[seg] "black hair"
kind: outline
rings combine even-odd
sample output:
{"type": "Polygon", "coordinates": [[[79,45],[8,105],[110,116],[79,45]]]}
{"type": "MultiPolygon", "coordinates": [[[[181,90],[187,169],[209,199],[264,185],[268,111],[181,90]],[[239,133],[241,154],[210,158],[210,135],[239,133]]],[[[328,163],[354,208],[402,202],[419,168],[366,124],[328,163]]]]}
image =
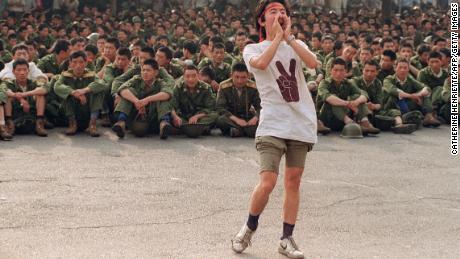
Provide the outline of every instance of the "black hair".
{"type": "Polygon", "coordinates": [[[81,51],[78,51],[74,52],[70,55],[69,60],[72,61],[74,59],[80,58],[80,57],[84,59],[85,61],[87,60],[87,56],[85,52],[81,51]]]}
{"type": "Polygon", "coordinates": [[[85,48],[84,50],[92,53],[95,55],[97,55],[99,51],[97,47],[98,46],[96,46],[92,44],[88,44],[85,48]]]}
{"type": "Polygon", "coordinates": [[[384,52],[383,50],[382,56],[385,56],[390,57],[391,60],[394,61],[397,59],[397,56],[395,52],[391,50],[385,50],[384,52]]]}
{"type": "Polygon", "coordinates": [[[117,55],[124,56],[128,58],[129,59],[131,59],[132,55],[130,50],[129,49],[125,47],[122,47],[117,50],[117,55]]]}
{"type": "Polygon", "coordinates": [[[58,54],[62,51],[66,52],[67,51],[68,51],[70,46],[70,42],[66,40],[62,39],[60,39],[56,41],[53,48],[53,53],[58,54]]]}
{"type": "Polygon", "coordinates": [[[158,51],[163,52],[166,56],[167,59],[170,60],[173,58],[173,54],[172,50],[168,47],[163,46],[161,47],[156,51],[158,51]]]}
{"type": "Polygon", "coordinates": [[[248,72],[247,66],[243,63],[235,63],[232,67],[232,73],[235,72],[248,72]]]}
{"type": "Polygon", "coordinates": [[[26,65],[27,67],[28,68],[29,68],[29,64],[28,64],[27,60],[23,59],[19,59],[13,62],[13,70],[16,69],[17,66],[22,65],[26,65]]]}
{"type": "Polygon", "coordinates": [[[159,66],[156,60],[152,59],[148,59],[144,61],[143,66],[146,65],[148,65],[155,70],[158,70],[159,68],[159,66]]]}

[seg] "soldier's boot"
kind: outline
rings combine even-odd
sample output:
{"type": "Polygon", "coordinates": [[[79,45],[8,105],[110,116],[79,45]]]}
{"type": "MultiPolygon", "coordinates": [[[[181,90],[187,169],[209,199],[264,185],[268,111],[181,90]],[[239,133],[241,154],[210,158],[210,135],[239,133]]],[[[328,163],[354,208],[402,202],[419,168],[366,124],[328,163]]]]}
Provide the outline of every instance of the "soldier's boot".
{"type": "Polygon", "coordinates": [[[45,128],[45,120],[41,118],[38,118],[36,121],[35,129],[36,135],[40,136],[41,137],[47,137],[48,135],[48,134],[45,128]]]}
{"type": "Polygon", "coordinates": [[[323,122],[320,120],[318,120],[317,123],[317,132],[323,134],[321,135],[326,135],[330,133],[331,131],[331,129],[325,126],[323,122]]]}
{"type": "Polygon", "coordinates": [[[232,127],[230,130],[230,137],[234,138],[235,137],[239,137],[243,136],[243,133],[237,128],[232,127]]]}
{"type": "Polygon", "coordinates": [[[100,135],[97,129],[97,124],[96,126],[97,120],[95,119],[91,119],[89,125],[88,129],[88,133],[89,133],[91,137],[99,137],[100,135]]]}
{"type": "Polygon", "coordinates": [[[6,119],[6,129],[10,135],[14,135],[15,133],[15,126],[14,121],[10,118],[8,119],[6,119]]]}
{"type": "Polygon", "coordinates": [[[9,132],[6,126],[4,125],[0,125],[0,138],[5,141],[9,141],[12,140],[12,136],[9,132]]]}
{"type": "Polygon", "coordinates": [[[112,130],[113,131],[116,133],[119,138],[124,138],[126,129],[126,123],[123,121],[119,121],[113,125],[112,130]]]}
{"type": "Polygon", "coordinates": [[[172,129],[172,128],[171,124],[166,121],[161,121],[160,124],[160,139],[166,140],[171,133],[172,129]]]}
{"type": "Polygon", "coordinates": [[[434,113],[427,113],[424,118],[422,123],[424,127],[430,127],[428,126],[439,127],[441,124],[441,122],[434,117],[433,114],[434,113]]]}
{"type": "Polygon", "coordinates": [[[52,129],[54,128],[54,124],[50,122],[46,119],[44,121],[44,128],[47,129],[52,129]]]}
{"type": "Polygon", "coordinates": [[[68,123],[68,127],[65,132],[66,135],[71,136],[72,136],[76,134],[78,128],[76,119],[74,118],[69,118],[68,123]]]}
{"type": "Polygon", "coordinates": [[[394,133],[397,134],[410,134],[417,130],[417,125],[415,124],[398,124],[391,128],[394,133]]]}
{"type": "Polygon", "coordinates": [[[360,122],[360,124],[363,135],[372,134],[379,134],[380,132],[380,130],[379,129],[374,127],[368,120],[364,120],[360,122]]]}
{"type": "Polygon", "coordinates": [[[104,114],[101,114],[101,123],[102,127],[111,127],[112,125],[112,121],[111,123],[110,117],[108,113],[104,114]]]}

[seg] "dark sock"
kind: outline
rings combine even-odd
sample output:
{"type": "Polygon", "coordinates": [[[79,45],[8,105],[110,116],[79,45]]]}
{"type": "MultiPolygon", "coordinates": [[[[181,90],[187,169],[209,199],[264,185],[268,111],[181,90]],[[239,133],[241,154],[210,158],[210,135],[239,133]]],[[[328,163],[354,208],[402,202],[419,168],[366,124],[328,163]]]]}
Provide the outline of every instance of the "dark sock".
{"type": "Polygon", "coordinates": [[[258,226],[258,222],[259,218],[260,215],[254,216],[250,214],[249,213],[248,221],[247,219],[247,224],[248,228],[252,230],[253,231],[255,231],[256,230],[258,226]]]}
{"type": "Polygon", "coordinates": [[[125,121],[125,123],[128,119],[128,117],[126,113],[120,112],[118,117],[118,121],[125,121]]]}
{"type": "Polygon", "coordinates": [[[282,239],[292,236],[292,235],[295,225],[292,225],[284,222],[283,225],[283,234],[281,238],[282,239]]]}

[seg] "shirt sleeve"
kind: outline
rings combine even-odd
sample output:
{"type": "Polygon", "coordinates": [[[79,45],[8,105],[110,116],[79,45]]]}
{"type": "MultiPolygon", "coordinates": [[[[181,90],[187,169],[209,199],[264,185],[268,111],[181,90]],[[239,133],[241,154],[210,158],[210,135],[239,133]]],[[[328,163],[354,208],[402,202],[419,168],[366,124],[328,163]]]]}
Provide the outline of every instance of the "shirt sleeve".
{"type": "Polygon", "coordinates": [[[250,60],[254,57],[259,55],[260,54],[261,54],[259,50],[257,49],[257,45],[255,44],[248,44],[244,49],[243,54],[243,58],[245,63],[247,67],[249,72],[253,73],[253,72],[258,69],[252,67],[250,64],[250,60]]]}

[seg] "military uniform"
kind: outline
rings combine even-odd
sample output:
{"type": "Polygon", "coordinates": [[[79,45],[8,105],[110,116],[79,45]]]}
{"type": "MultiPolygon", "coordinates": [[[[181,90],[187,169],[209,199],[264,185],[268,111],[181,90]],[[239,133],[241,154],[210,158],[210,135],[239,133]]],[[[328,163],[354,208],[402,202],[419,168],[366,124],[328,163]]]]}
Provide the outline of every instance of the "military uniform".
{"type": "MultiPolygon", "coordinates": [[[[26,98],[26,99],[30,106],[30,109],[28,113],[24,112],[23,107],[17,99],[13,99],[11,104],[12,106],[12,120],[16,123],[15,127],[17,132],[24,134],[28,134],[33,133],[35,127],[33,126],[35,122],[37,114],[35,96],[31,96],[26,98]],[[23,124],[21,123],[27,119],[30,120],[30,125],[18,125],[18,123],[23,124]],[[22,129],[21,126],[26,126],[22,129]]],[[[0,92],[3,92],[0,95],[0,103],[7,103],[7,98],[6,91],[9,90],[15,93],[22,92],[22,93],[32,91],[37,88],[43,86],[37,82],[28,79],[25,87],[20,86],[16,80],[6,80],[1,83],[0,88],[0,92]]],[[[44,89],[48,91],[48,90],[45,85],[44,89]]],[[[44,125],[40,126],[43,127],[44,125]]]]}
{"type": "Polygon", "coordinates": [[[429,66],[420,71],[418,75],[417,80],[431,88],[432,93],[431,98],[433,106],[437,106],[442,104],[443,102],[441,97],[443,88],[445,82],[448,77],[448,72],[442,69],[441,70],[439,74],[440,75],[435,75],[429,66]]]}
{"type": "MultiPolygon", "coordinates": [[[[136,75],[140,75],[141,73],[141,66],[137,64],[131,68],[127,71],[113,80],[112,87],[111,91],[112,95],[116,94],[121,85],[136,75]]],[[[159,70],[158,78],[164,80],[166,84],[170,87],[174,87],[175,83],[174,79],[165,69],[160,67],[159,70]]]]}
{"type": "Polygon", "coordinates": [[[420,70],[428,66],[428,64],[424,63],[422,63],[419,56],[417,55],[410,58],[410,64],[412,65],[419,70],[420,70]]]}
{"type": "Polygon", "coordinates": [[[428,97],[423,98],[423,102],[421,106],[414,101],[409,99],[399,99],[399,91],[401,90],[407,93],[411,94],[419,92],[424,89],[426,85],[418,81],[408,74],[408,76],[405,82],[401,82],[397,79],[396,75],[390,75],[384,80],[383,85],[384,98],[383,103],[383,109],[384,115],[394,117],[399,116],[410,111],[419,110],[424,114],[432,112],[433,108],[432,109],[431,99],[428,97]]]}
{"type": "Polygon", "coordinates": [[[385,70],[381,69],[379,72],[379,75],[378,73],[377,77],[382,83],[385,79],[385,78],[391,75],[394,75],[395,72],[394,69],[389,70],[385,70]]]}
{"type": "Polygon", "coordinates": [[[179,65],[171,62],[165,67],[164,68],[175,80],[183,75],[183,68],[179,65]]]}
{"type": "Polygon", "coordinates": [[[382,84],[380,80],[376,78],[369,84],[367,84],[362,76],[358,77],[356,77],[351,80],[351,82],[361,89],[362,94],[366,96],[369,102],[382,105],[383,101],[383,95],[382,84]]]}
{"type": "Polygon", "coordinates": [[[0,51],[0,62],[4,63],[5,64],[11,62],[12,58],[12,54],[7,50],[6,49],[2,51],[0,51]]]}
{"type": "Polygon", "coordinates": [[[63,72],[63,71],[59,64],[57,64],[56,54],[49,54],[42,58],[38,61],[37,66],[43,73],[50,73],[54,75],[57,75],[63,72]]]}
{"type": "Polygon", "coordinates": [[[189,119],[193,116],[199,113],[203,113],[207,115],[206,116],[198,120],[198,123],[207,125],[212,126],[215,122],[217,118],[217,114],[215,111],[215,100],[210,86],[202,81],[199,81],[195,92],[192,92],[188,90],[184,81],[180,81],[176,86],[173,92],[173,96],[171,102],[172,107],[176,113],[182,120],[183,124],[187,124],[189,119]]]}
{"type": "Polygon", "coordinates": [[[96,74],[92,71],[85,70],[84,74],[80,78],[74,75],[72,70],[69,70],[62,73],[61,75],[54,85],[54,92],[63,100],[62,105],[66,117],[69,118],[75,117],[77,124],[81,129],[87,125],[89,121],[91,113],[98,112],[103,108],[104,92],[107,86],[101,80],[97,79],[96,74]],[[77,99],[70,95],[72,91],[85,88],[88,86],[92,91],[86,95],[87,101],[86,105],[82,105],[77,99]]]}
{"type": "Polygon", "coordinates": [[[249,81],[240,91],[233,85],[232,79],[228,79],[220,84],[220,89],[217,96],[216,107],[219,117],[217,121],[217,125],[225,135],[229,134],[232,127],[242,131],[242,128],[231,120],[230,116],[235,116],[246,121],[250,120],[255,116],[259,117],[259,115],[261,108],[260,102],[261,102],[255,82],[249,81]]]}
{"type": "MultiPolygon", "coordinates": [[[[334,130],[341,130],[344,125],[343,119],[347,114],[351,119],[354,116],[351,110],[346,107],[340,106],[334,106],[325,101],[330,96],[335,96],[343,100],[351,101],[359,98],[362,94],[360,89],[349,80],[346,79],[339,84],[332,80],[332,78],[327,78],[320,83],[318,90],[317,102],[322,104],[319,114],[319,119],[328,127],[334,130]]],[[[358,108],[357,120],[359,121],[369,115],[370,111],[365,104],[360,104],[358,108]]]]}
{"type": "Polygon", "coordinates": [[[336,51],[332,51],[332,52],[325,56],[324,61],[322,64],[322,69],[327,72],[326,67],[329,61],[332,59],[336,58],[337,56],[335,52],[336,51]]]}
{"type": "Polygon", "coordinates": [[[198,68],[201,70],[203,67],[208,66],[214,71],[216,77],[215,81],[219,83],[228,79],[231,75],[231,69],[230,65],[224,62],[217,67],[214,67],[212,60],[208,58],[205,58],[199,63],[198,68]]]}
{"type": "MultiPolygon", "coordinates": [[[[164,92],[173,95],[173,88],[162,79],[156,79],[152,86],[146,85],[140,75],[136,75],[131,79],[124,83],[122,85],[118,90],[118,94],[121,96],[121,92],[126,89],[127,89],[140,100],[146,97],[155,95],[161,92],[164,92]]],[[[164,101],[160,102],[153,102],[149,104],[146,108],[147,113],[146,118],[150,123],[151,126],[154,131],[158,131],[160,120],[165,116],[169,116],[171,110],[171,106],[169,101],[164,101]]],[[[128,123],[134,121],[137,115],[137,111],[133,103],[123,98],[122,98],[118,104],[115,109],[115,113],[119,113],[121,112],[128,115],[128,123]]]]}
{"type": "MultiPolygon", "coordinates": [[[[329,59],[325,67],[326,76],[327,78],[330,77],[332,65],[332,62],[335,60],[333,59],[329,59]]],[[[353,68],[352,62],[346,62],[346,69],[347,73],[351,71],[353,68]]]]}

